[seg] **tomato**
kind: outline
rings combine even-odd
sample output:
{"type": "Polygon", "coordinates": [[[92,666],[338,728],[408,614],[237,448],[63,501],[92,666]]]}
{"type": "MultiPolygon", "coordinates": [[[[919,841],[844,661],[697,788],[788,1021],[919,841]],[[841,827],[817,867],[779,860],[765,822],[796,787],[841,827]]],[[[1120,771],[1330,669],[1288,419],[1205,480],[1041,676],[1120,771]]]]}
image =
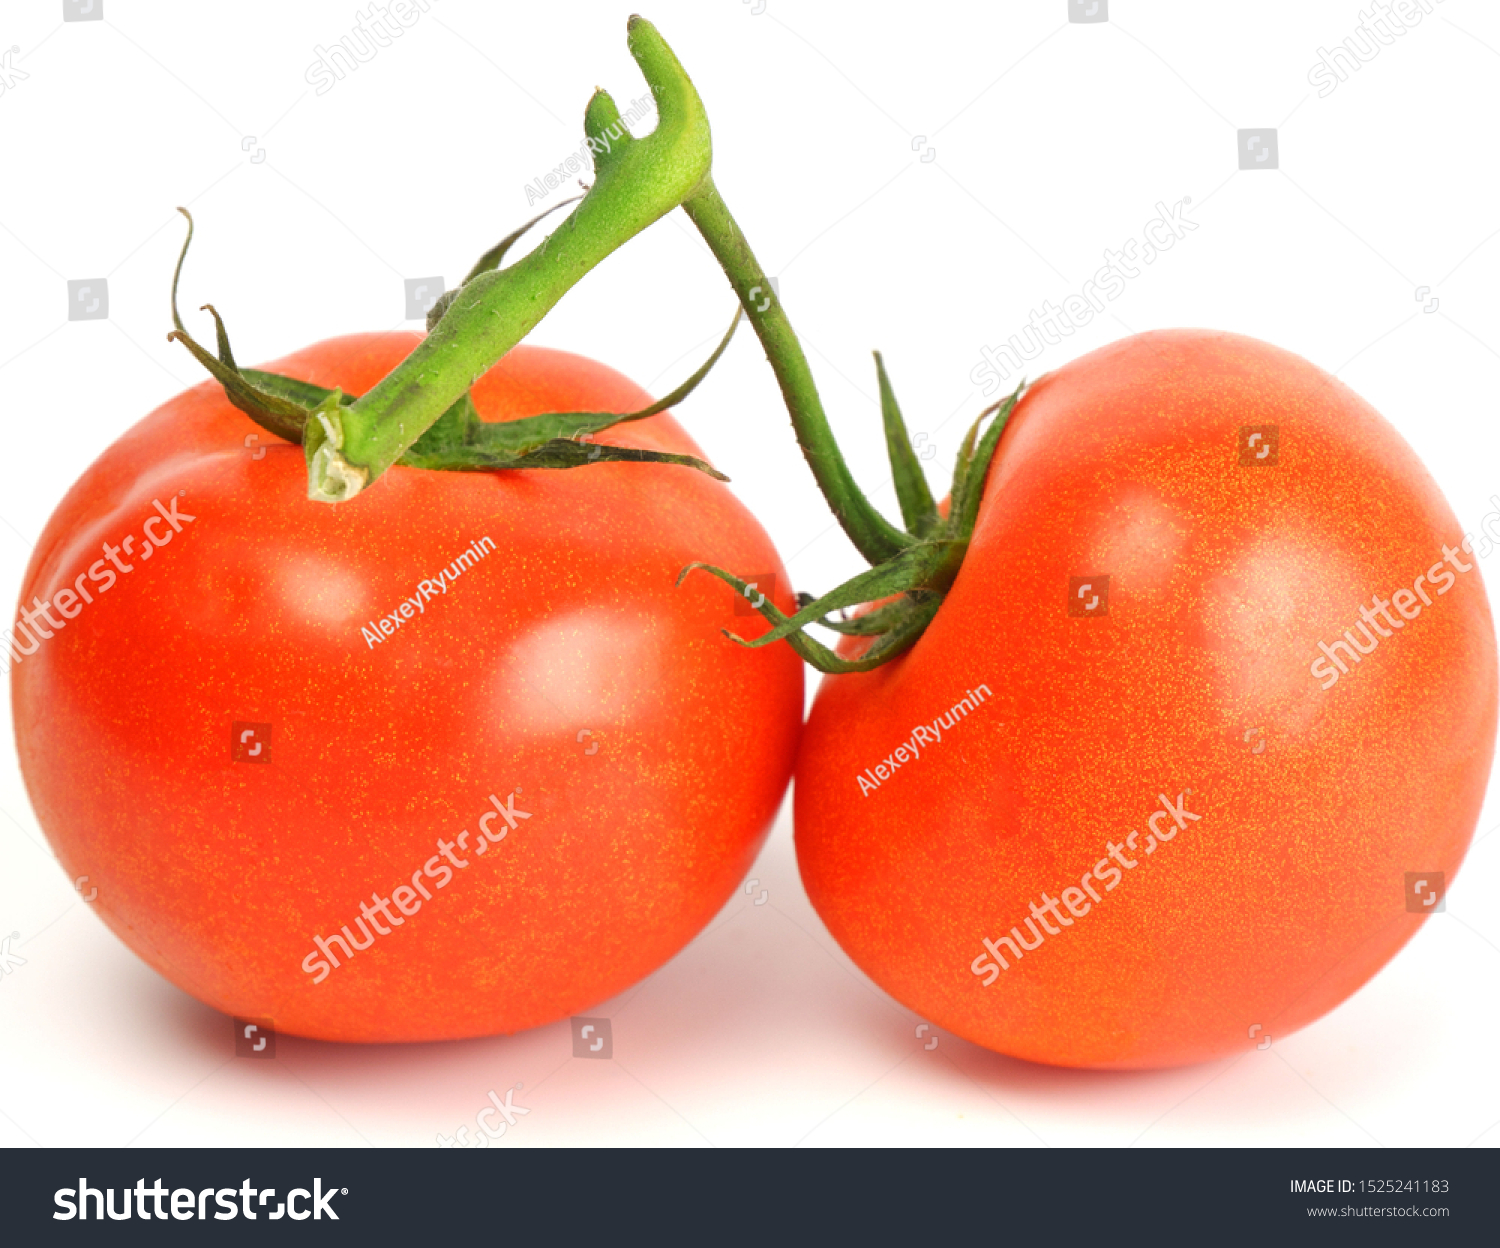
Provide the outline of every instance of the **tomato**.
{"type": "Polygon", "coordinates": [[[1480,810],[1494,750],[1497,690],[1494,632],[1476,556],[1435,484],[1394,429],[1344,385],[1295,355],[1238,335],[1185,330],[1139,335],[1094,352],[1039,380],[1022,398],[998,444],[969,552],[935,620],[907,654],[873,671],[825,677],[804,733],[795,780],[796,852],[810,898],[837,941],[873,979],[920,1016],[1004,1054],[1066,1066],[1128,1068],[1191,1063],[1266,1044],[1327,1012],[1372,976],[1411,937],[1462,859],[1480,810]]]}
{"type": "MultiPolygon", "coordinates": [[[[706,556],[774,573],[779,603],[794,610],[785,573],[765,533],[722,484],[686,467],[600,463],[569,471],[439,472],[397,467],[348,506],[309,503],[303,450],[259,432],[208,382],[165,404],[115,443],[83,476],[52,516],[24,581],[21,603],[51,606],[15,632],[13,706],[21,765],[36,813],[70,879],[87,874],[99,917],[160,974],[217,1009],[300,1035],[343,1041],[418,1041],[511,1032],[584,1010],[646,975],[680,949],[730,897],[761,845],[792,770],[802,711],[802,666],[784,647],[747,652],[720,635],[737,618],[731,591],[702,577],[674,585],[684,564],[706,556]]],[[[478,382],[472,397],[484,420],[562,410],[636,410],[650,399],[611,369],[566,353],[519,346],[478,382]]],[[[300,380],[362,393],[406,356],[420,339],[407,333],[331,339],[267,367],[300,380]]],[[[700,454],[666,413],[598,436],[600,442],[700,454]]]]}

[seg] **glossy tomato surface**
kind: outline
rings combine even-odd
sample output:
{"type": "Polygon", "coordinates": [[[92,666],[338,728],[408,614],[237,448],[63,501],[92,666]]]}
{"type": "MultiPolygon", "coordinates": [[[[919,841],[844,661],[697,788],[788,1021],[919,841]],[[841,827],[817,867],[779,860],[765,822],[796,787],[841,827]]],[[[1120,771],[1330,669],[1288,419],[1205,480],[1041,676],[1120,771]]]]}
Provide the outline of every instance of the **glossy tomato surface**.
{"type": "MultiPolygon", "coordinates": [[[[121,438],[80,479],[49,522],[23,586],[22,607],[49,606],[17,630],[12,699],[22,768],[36,813],[70,877],[88,875],[99,915],[136,952],[171,981],[218,1009],[301,1035],[348,1041],[426,1040],[511,1032],[584,1010],[651,972],[682,947],[730,896],[763,841],[793,766],[802,708],[801,663],[783,647],[746,652],[720,635],[736,618],[732,591],[709,577],[675,578],[692,559],[775,573],[783,609],[794,610],[782,565],[764,532],[724,485],[686,467],[623,463],[556,471],[463,474],[396,468],[347,505],[308,503],[303,450],[262,434],[208,382],[167,403],[121,438]]],[[[473,399],[489,421],[559,410],[638,410],[650,397],[610,369],[569,354],[520,346],[478,383],[473,399]]],[[[353,394],[367,390],[414,347],[415,334],[332,339],[266,367],[353,394]]],[[[599,435],[599,441],[702,454],[668,414],[599,435]]]]}
{"type": "Polygon", "coordinates": [[[1399,435],[1350,389],[1299,357],[1242,336],[1166,330],[1115,343],[1042,378],[1022,399],[999,443],[969,555],[934,624],[907,656],[869,673],[826,677],[804,733],[795,786],[798,861],[811,899],[837,941],[872,978],[921,1016],[1000,1052],[1052,1064],[1116,1068],[1168,1066],[1261,1046],[1321,1016],[1360,986],[1412,936],[1469,845],[1490,771],[1496,724],[1496,642],[1477,559],[1437,487],[1399,435]]]}

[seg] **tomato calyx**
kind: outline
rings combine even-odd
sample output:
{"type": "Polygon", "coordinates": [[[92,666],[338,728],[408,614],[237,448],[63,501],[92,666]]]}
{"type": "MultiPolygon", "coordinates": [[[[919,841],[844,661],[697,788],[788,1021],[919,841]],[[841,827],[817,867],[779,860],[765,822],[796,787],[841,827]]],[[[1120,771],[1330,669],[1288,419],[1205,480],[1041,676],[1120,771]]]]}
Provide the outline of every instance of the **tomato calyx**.
{"type": "MultiPolygon", "coordinates": [[[[865,672],[892,660],[914,644],[935,617],[961,566],[975,525],[987,471],[1004,428],[1024,386],[980,414],[960,447],[947,513],[933,500],[877,351],[876,358],[889,456],[907,534],[902,549],[821,597],[798,594],[799,611],[789,617],[763,596],[756,610],[774,627],[759,637],[749,641],[725,629],[725,636],[751,649],[786,640],[807,663],[824,673],[865,672]],[[846,636],[874,638],[855,658],[846,658],[804,633],[813,623],[846,636]],[[862,614],[833,618],[830,613],[868,605],[862,614]]],[[[727,570],[704,563],[692,563],[680,573],[678,583],[694,570],[707,571],[749,598],[747,583],[727,570]]],[[[830,436],[825,454],[842,456],[830,436]]]]}
{"type": "MultiPolygon", "coordinates": [[[[872,567],[824,596],[799,595],[799,611],[789,618],[761,595],[756,609],[774,627],[752,642],[724,630],[735,642],[754,648],[785,639],[805,661],[824,673],[866,671],[890,661],[913,645],[935,617],[967,551],[989,467],[1002,431],[1025,386],[981,412],[960,447],[946,516],[932,498],[879,352],[875,356],[886,442],[904,528],[889,522],[859,488],[834,438],[803,350],[769,279],[709,175],[700,191],[682,204],[732,285],[771,362],[802,452],[837,521],[872,567]],[[814,622],[846,635],[875,639],[855,657],[844,658],[803,631],[814,622]],[[854,618],[830,619],[830,612],[864,604],[871,608],[854,618]]],[[[683,570],[678,581],[696,569],[707,572],[746,594],[746,582],[723,568],[696,562],[683,570]]]]}
{"type": "MultiPolygon", "coordinates": [[[[479,416],[467,391],[395,461],[403,466],[440,471],[494,471],[512,469],[564,469],[605,462],[651,462],[688,466],[720,480],[729,479],[705,461],[689,455],[594,443],[591,436],[617,425],[643,419],[680,404],[695,390],[726,350],[742,317],[738,308],[729,329],[708,359],[688,379],[664,397],[641,410],[627,413],[593,412],[545,413],[508,422],[485,422],[479,416]]],[[[178,311],[177,292],[184,259],[193,237],[193,219],[186,209],[179,209],[188,220],[188,231],[174,276],[171,301],[175,330],[167,337],[182,342],[220,383],[230,401],[265,430],[288,442],[308,446],[310,429],[317,440],[313,454],[325,447],[338,452],[344,445],[343,414],[362,396],[324,388],[287,376],[237,366],[223,319],[212,305],[203,305],[215,320],[218,354],[209,353],[184,327],[178,311]]],[[[499,261],[505,250],[539,219],[539,215],[484,256],[466,281],[499,261]]],[[[351,489],[358,482],[348,464],[328,453],[320,470],[332,474],[347,473],[351,489]]]]}

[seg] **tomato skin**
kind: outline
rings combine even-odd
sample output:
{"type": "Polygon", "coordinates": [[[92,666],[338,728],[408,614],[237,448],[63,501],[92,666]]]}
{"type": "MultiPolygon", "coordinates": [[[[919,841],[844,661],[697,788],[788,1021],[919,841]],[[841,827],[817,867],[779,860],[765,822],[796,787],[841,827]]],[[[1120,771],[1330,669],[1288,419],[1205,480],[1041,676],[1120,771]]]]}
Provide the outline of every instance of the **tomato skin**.
{"type": "Polygon", "coordinates": [[[804,732],[794,790],[798,862],[811,900],[839,944],[876,982],[921,1016],[1003,1054],[1071,1067],[1140,1068],[1192,1063],[1263,1045],[1316,1019],[1358,988],[1412,936],[1424,916],[1405,909],[1406,872],[1455,874],[1478,818],[1493,755],[1497,702],[1495,637],[1479,568],[1445,499],[1400,436],[1354,392],[1297,356],[1237,335],[1178,329],[1141,335],[1098,350],[1041,379],[1021,400],[998,448],[969,555],[934,623],[909,654],[870,673],[825,677],[804,732]],[[1469,568],[1452,585],[1325,690],[1309,668],[1379,594],[1384,600],[1444,559],[1445,543],[1469,568]],[[1132,831],[1140,834],[1120,881],[1074,913],[1017,960],[998,939],[1073,885],[1132,831]],[[855,779],[981,684],[992,691],[943,733],[866,792],[855,779]],[[1070,577],[1109,575],[1106,616],[1069,616],[1070,577]],[[1277,464],[1241,467],[1237,449],[1245,426],[1279,427],[1277,464]],[[1147,818],[1185,792],[1186,825],[1146,857],[1147,818]],[[986,970],[988,937],[1009,963],[986,970]]]}
{"type": "MultiPolygon", "coordinates": [[[[722,484],[686,467],[624,463],[561,471],[462,474],[395,468],[348,505],[308,503],[303,451],[260,432],[208,382],[167,403],[127,433],[84,474],[51,518],[23,584],[23,604],[71,585],[100,554],[170,503],[195,518],[14,666],[13,707],[21,765],[35,811],[70,878],[88,874],[99,916],[138,954],[175,984],[227,1014],[268,1019],[287,1033],[344,1041],[414,1041],[494,1034],[544,1024],[602,1001],[654,969],[689,941],[736,889],[768,831],[794,762],[802,709],[802,665],[784,646],[746,652],[719,633],[737,618],[730,589],[706,576],[674,581],[691,559],[776,572],[782,609],[795,610],[781,563],[764,532],[722,484]],[[304,965],[317,937],[355,930],[373,891],[401,921],[360,951],[316,982],[304,965]],[[375,645],[361,634],[487,536],[494,545],[375,645]],[[271,723],[268,766],[231,761],[231,723],[271,723]],[[478,819],[500,804],[531,814],[478,857],[478,819]],[[445,886],[422,868],[464,829],[470,839],[445,886]],[[391,892],[416,875],[432,896],[405,918],[391,892]]],[[[636,410],[650,398],[611,369],[564,353],[519,346],[475,387],[474,400],[485,420],[553,410],[636,410]]],[[[315,383],[365,391],[416,346],[416,334],[335,338],[266,367],[315,383]]],[[[600,434],[599,441],[702,454],[668,414],[600,434]]]]}

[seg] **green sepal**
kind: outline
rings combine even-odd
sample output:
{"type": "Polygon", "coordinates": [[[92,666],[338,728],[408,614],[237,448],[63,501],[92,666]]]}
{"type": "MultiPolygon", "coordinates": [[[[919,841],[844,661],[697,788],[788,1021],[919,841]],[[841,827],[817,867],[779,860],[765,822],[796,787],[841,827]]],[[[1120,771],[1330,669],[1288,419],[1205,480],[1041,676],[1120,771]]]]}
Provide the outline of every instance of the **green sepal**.
{"type": "Polygon", "coordinates": [[[949,511],[948,528],[955,538],[967,542],[973,532],[988,470],[999,441],[1025,385],[1024,379],[1014,392],[982,412],[964,439],[954,477],[949,511]],[[980,427],[992,415],[993,420],[982,436],[977,435],[980,427]]]}
{"type": "MultiPolygon", "coordinates": [[[[911,595],[902,601],[907,604],[904,623],[882,635],[857,659],[845,659],[828,647],[799,631],[782,633],[782,637],[802,659],[821,672],[835,674],[868,671],[885,663],[911,647],[919,638],[936,613],[941,602],[941,594],[911,595]]],[[[685,568],[678,578],[678,585],[692,570],[701,569],[709,572],[733,587],[738,594],[746,595],[747,583],[725,571],[707,564],[695,563],[685,568]]],[[[789,624],[792,618],[785,615],[768,598],[758,595],[763,600],[757,609],[773,626],[773,633],[789,624]]],[[[724,628],[723,636],[747,648],[756,648],[771,637],[747,641],[724,628]]]]}
{"type": "MultiPolygon", "coordinates": [[[[747,641],[724,629],[726,637],[754,649],[785,639],[804,660],[823,673],[870,671],[909,649],[935,617],[962,564],[972,534],[989,467],[1007,423],[1024,387],[1024,382],[1014,393],[983,411],[963,439],[956,467],[948,517],[935,512],[935,522],[924,517],[916,490],[903,497],[903,515],[912,528],[920,518],[931,534],[821,597],[799,592],[797,613],[789,617],[764,598],[756,609],[773,626],[761,637],[747,641]],[[846,636],[875,637],[874,643],[856,660],[846,660],[802,631],[814,623],[846,636]],[[834,619],[829,612],[875,602],[881,603],[858,617],[834,619]]],[[[915,463],[899,467],[903,445],[909,449],[904,427],[886,383],[881,390],[893,471],[899,476],[915,463]]],[[[746,583],[725,570],[705,563],[692,563],[683,570],[678,583],[692,570],[703,569],[743,593],[746,583]]],[[[877,368],[884,383],[884,371],[877,352],[877,368]]]]}
{"type": "Polygon", "coordinates": [[[913,616],[901,629],[884,634],[857,659],[847,659],[803,633],[793,634],[786,639],[799,656],[817,670],[826,674],[843,674],[869,671],[883,665],[911,648],[921,636],[935,615],[939,604],[933,601],[922,614],[913,616]]]}
{"type": "MultiPolygon", "coordinates": [[[[498,454],[520,455],[557,440],[580,440],[618,425],[645,419],[680,404],[697,388],[729,346],[741,317],[736,309],[735,319],[709,358],[685,381],[664,397],[637,411],[628,413],[584,412],[546,413],[513,421],[480,423],[471,430],[470,440],[474,446],[498,454]]],[[[682,462],[680,458],[668,462],[682,462]]]]}
{"type": "MultiPolygon", "coordinates": [[[[791,637],[810,624],[821,621],[829,612],[842,608],[861,605],[916,589],[929,589],[931,581],[954,559],[953,543],[934,542],[919,544],[860,574],[829,593],[800,608],[795,615],[787,617],[765,597],[756,608],[774,627],[766,633],[750,642],[728,633],[747,647],[757,648],[791,637]]],[[[743,592],[745,583],[726,570],[704,563],[691,563],[680,574],[678,584],[692,571],[701,569],[743,592]]]]}
{"type": "Polygon", "coordinates": [[[918,457],[913,447],[901,412],[889,380],[880,351],[874,352],[888,455],[900,507],[906,529],[919,538],[928,536],[940,523],[941,518],[918,457]]]}
{"type": "MultiPolygon", "coordinates": [[[[509,422],[483,422],[466,391],[396,461],[404,466],[447,471],[493,471],[511,469],[565,469],[601,462],[651,462],[692,467],[722,481],[729,479],[697,456],[596,444],[590,436],[619,424],[642,420],[681,403],[698,387],[727,349],[741,317],[737,308],[731,325],[708,359],[685,381],[667,395],[637,412],[582,412],[548,413],[509,422]]],[[[343,413],[362,397],[258,369],[242,369],[236,364],[225,324],[213,305],[203,305],[215,321],[218,356],[209,352],[186,331],[178,310],[177,295],[182,269],[195,230],[191,214],[180,208],[189,226],[174,274],[170,299],[174,328],[168,339],[182,342],[222,386],[231,403],[266,430],[290,443],[302,444],[310,457],[326,446],[329,460],[343,447],[343,413]]],[[[499,263],[506,249],[541,217],[537,217],[486,253],[469,278],[499,263]]]]}
{"type": "Polygon", "coordinates": [[[858,616],[839,619],[827,617],[815,621],[818,625],[847,636],[867,636],[881,634],[905,622],[910,611],[910,601],[915,600],[925,601],[934,591],[912,590],[896,601],[884,604],[858,616]]]}
{"type": "Polygon", "coordinates": [[[405,466],[452,471],[487,471],[533,469],[567,469],[608,462],[660,463],[694,468],[720,481],[730,479],[705,461],[691,455],[601,444],[568,439],[554,439],[520,453],[490,452],[473,445],[454,446],[423,456],[414,445],[399,462],[405,466]]]}
{"type": "Polygon", "coordinates": [[[292,400],[261,389],[250,381],[235,364],[227,333],[222,320],[211,304],[203,307],[214,317],[219,353],[217,357],[196,341],[186,329],[178,312],[177,295],[183,264],[194,233],[193,218],[185,208],[178,209],[188,220],[188,231],[174,273],[171,291],[171,314],[175,329],[167,335],[169,341],[180,341],[221,385],[232,404],[269,432],[290,441],[299,441],[308,410],[292,400]]]}
{"type": "MultiPolygon", "coordinates": [[[[483,423],[473,403],[471,394],[466,392],[439,417],[408,450],[424,454],[438,448],[460,444],[468,441],[483,423]]],[[[398,463],[408,463],[404,456],[398,463]]]]}
{"type": "MultiPolygon", "coordinates": [[[[294,378],[255,369],[239,369],[240,376],[262,394],[284,399],[299,407],[305,420],[307,413],[321,405],[332,391],[294,378]]],[[[359,396],[349,392],[341,392],[343,405],[350,405],[359,396]]],[[[287,440],[301,443],[301,430],[299,426],[296,437],[287,440]]]]}

